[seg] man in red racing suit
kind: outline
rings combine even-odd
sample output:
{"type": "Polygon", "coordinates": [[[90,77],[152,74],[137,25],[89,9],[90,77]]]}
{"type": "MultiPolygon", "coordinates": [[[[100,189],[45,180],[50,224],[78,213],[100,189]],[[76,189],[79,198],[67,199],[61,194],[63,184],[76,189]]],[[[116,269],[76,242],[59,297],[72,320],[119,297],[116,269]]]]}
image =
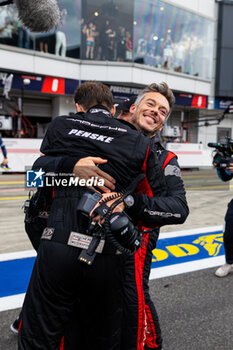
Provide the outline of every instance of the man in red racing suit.
{"type": "MultiPolygon", "coordinates": [[[[147,233],[143,235],[143,241],[142,245],[131,260],[127,260],[125,291],[125,313],[124,317],[125,325],[123,328],[123,342],[122,349],[127,350],[140,349],[162,349],[162,338],[158,315],[149,293],[149,280],[153,251],[156,247],[157,240],[159,235],[159,227],[171,224],[182,224],[187,217],[189,212],[183,183],[179,166],[175,154],[164,149],[159,143],[155,143],[160,164],[164,172],[166,181],[166,193],[161,196],[157,196],[150,187],[150,183],[148,183],[147,194],[150,198],[142,194],[133,194],[135,201],[135,205],[127,211],[132,218],[139,218],[143,220],[144,214],[140,209],[140,203],[143,199],[144,205],[144,211],[146,209],[146,215],[151,215],[154,221],[156,215],[158,229],[150,229],[147,233]]],[[[140,225],[143,230],[148,230],[140,225]]],[[[140,193],[140,185],[138,190],[140,193]]],[[[145,188],[142,192],[145,193],[145,188]]]]}

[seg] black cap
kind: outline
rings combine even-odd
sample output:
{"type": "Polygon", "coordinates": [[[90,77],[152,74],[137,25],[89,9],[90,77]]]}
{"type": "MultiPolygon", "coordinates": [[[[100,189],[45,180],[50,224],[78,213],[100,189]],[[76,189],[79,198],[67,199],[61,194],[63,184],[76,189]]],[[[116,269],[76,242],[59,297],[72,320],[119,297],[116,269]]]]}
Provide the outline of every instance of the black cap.
{"type": "Polygon", "coordinates": [[[116,104],[117,109],[125,111],[129,111],[130,108],[133,103],[134,105],[135,99],[136,101],[136,96],[132,96],[128,98],[127,98],[124,100],[120,102],[118,103],[120,104],[116,104]]]}

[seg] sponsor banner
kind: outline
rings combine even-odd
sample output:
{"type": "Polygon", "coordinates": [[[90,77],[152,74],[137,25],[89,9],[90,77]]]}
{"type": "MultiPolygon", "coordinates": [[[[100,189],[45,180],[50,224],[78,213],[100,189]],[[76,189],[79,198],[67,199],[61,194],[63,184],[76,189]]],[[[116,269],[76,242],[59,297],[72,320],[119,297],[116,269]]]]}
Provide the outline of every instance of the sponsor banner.
{"type": "MultiPolygon", "coordinates": [[[[62,95],[73,95],[75,91],[79,84],[79,80],[61,78],[57,77],[44,76],[28,75],[18,74],[14,74],[11,89],[21,90],[39,92],[46,93],[62,95]],[[29,83],[24,85],[24,79],[27,79],[29,83]]],[[[0,87],[3,87],[2,81],[0,78],[0,87]]]]}
{"type": "Polygon", "coordinates": [[[175,103],[176,105],[185,106],[196,108],[207,108],[208,104],[208,97],[203,95],[192,94],[178,93],[174,93],[176,101],[175,103]]]}
{"type": "Polygon", "coordinates": [[[65,79],[63,78],[45,77],[41,91],[41,92],[46,93],[53,93],[62,95],[65,94],[65,79]]]}
{"type": "Polygon", "coordinates": [[[35,257],[30,257],[32,258],[27,258],[8,261],[1,261],[0,264],[1,277],[0,286],[0,298],[12,295],[18,294],[25,293],[27,288],[35,259],[35,257]]]}
{"type": "Polygon", "coordinates": [[[124,100],[133,96],[134,97],[136,97],[142,90],[142,89],[130,87],[124,86],[108,85],[114,97],[114,99],[119,100],[124,100]]]}
{"type": "MultiPolygon", "coordinates": [[[[208,97],[203,95],[191,94],[180,93],[174,92],[175,97],[176,101],[175,100],[175,105],[186,106],[194,108],[207,108],[208,104],[208,97]]],[[[135,97],[140,93],[142,89],[135,88],[131,87],[114,85],[108,85],[113,94],[114,98],[118,100],[124,100],[133,96],[135,97]]]]}
{"type": "MultiPolygon", "coordinates": [[[[44,76],[29,75],[17,74],[13,74],[12,89],[31,91],[54,94],[63,95],[73,95],[75,91],[79,84],[85,82],[73,79],[69,79],[56,77],[44,76]],[[25,86],[23,82],[24,78],[30,80],[30,83],[25,86]]],[[[208,102],[208,97],[203,95],[193,94],[180,93],[174,92],[176,100],[176,105],[185,106],[196,108],[207,108],[208,102]]],[[[140,93],[142,89],[128,86],[115,85],[105,84],[108,85],[113,95],[115,100],[123,100],[132,96],[136,97],[140,93]]],[[[0,77],[0,87],[2,87],[2,81],[0,77]]],[[[5,73],[6,75],[11,73],[5,73]]],[[[1,78],[1,71],[0,76],[1,78]]]]}
{"type": "Polygon", "coordinates": [[[196,95],[193,95],[191,107],[196,108],[200,108],[204,109],[207,108],[207,96],[200,95],[194,94],[196,95]]]}
{"type": "Polygon", "coordinates": [[[161,239],[158,240],[157,247],[153,252],[152,263],[152,268],[157,268],[177,264],[186,263],[192,261],[200,260],[208,258],[216,257],[224,254],[223,239],[223,234],[222,230],[209,233],[196,234],[185,236],[161,239]]]}
{"type": "Polygon", "coordinates": [[[215,98],[214,107],[216,109],[223,109],[223,110],[227,109],[228,106],[233,105],[233,97],[232,99],[230,98],[221,98],[217,97],[215,98]]]}

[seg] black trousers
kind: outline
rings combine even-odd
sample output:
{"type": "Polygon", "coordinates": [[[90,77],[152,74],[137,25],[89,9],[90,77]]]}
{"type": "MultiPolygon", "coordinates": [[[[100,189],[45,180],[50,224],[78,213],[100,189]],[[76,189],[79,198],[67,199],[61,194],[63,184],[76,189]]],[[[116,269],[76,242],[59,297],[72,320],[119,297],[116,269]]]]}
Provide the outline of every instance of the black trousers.
{"type": "Polygon", "coordinates": [[[226,262],[229,264],[233,264],[233,199],[229,202],[227,211],[225,217],[225,224],[224,239],[224,243],[226,262]]]}
{"type": "MultiPolygon", "coordinates": [[[[124,264],[125,274],[125,280],[123,288],[124,297],[123,318],[122,329],[121,333],[122,341],[120,349],[123,350],[136,350],[153,349],[160,350],[162,347],[162,338],[158,315],[155,307],[150,297],[149,290],[149,277],[151,268],[152,252],[155,248],[158,236],[154,231],[149,238],[148,234],[144,239],[142,247],[134,255],[127,257],[124,264]]],[[[82,349],[80,346],[80,334],[82,334],[82,322],[79,316],[79,305],[78,302],[71,317],[69,324],[67,324],[64,336],[64,350],[82,349]],[[78,329],[80,333],[77,332],[78,329]]]]}
{"type": "Polygon", "coordinates": [[[22,310],[22,323],[18,339],[18,350],[59,350],[60,344],[74,307],[78,305],[78,311],[77,316],[81,326],[79,332],[80,349],[91,350],[120,350],[121,330],[122,322],[123,304],[124,263],[125,257],[121,255],[110,255],[98,254],[92,266],[85,265],[77,259],[80,252],[78,248],[71,247],[57,242],[42,240],[40,245],[22,310]]]}

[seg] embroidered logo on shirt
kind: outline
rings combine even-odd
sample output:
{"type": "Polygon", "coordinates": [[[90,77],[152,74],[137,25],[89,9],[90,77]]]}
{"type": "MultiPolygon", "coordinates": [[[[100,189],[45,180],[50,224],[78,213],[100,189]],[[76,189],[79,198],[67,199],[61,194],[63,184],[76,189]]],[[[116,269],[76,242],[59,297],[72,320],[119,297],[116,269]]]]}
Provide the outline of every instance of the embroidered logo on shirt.
{"type": "Polygon", "coordinates": [[[180,168],[174,165],[167,165],[165,168],[164,175],[165,173],[165,176],[171,175],[171,176],[175,175],[173,176],[181,177],[181,172],[180,168]]]}
{"type": "Polygon", "coordinates": [[[46,227],[43,232],[41,238],[42,239],[52,240],[51,239],[52,237],[55,229],[53,228],[46,227]]]}

